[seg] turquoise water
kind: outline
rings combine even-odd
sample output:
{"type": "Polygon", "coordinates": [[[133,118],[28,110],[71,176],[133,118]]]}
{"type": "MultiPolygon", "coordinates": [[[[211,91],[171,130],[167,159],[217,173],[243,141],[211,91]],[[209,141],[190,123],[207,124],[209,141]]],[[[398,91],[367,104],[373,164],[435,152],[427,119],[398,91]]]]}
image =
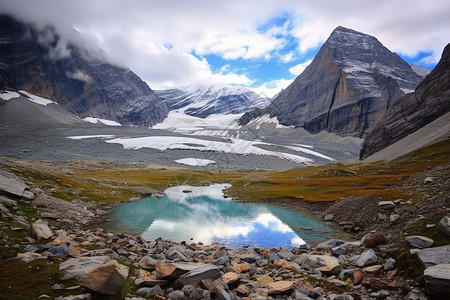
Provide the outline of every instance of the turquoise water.
{"type": "Polygon", "coordinates": [[[135,202],[127,203],[116,207],[110,215],[111,223],[115,229],[141,235],[144,239],[151,240],[160,237],[178,242],[184,241],[188,242],[219,243],[232,246],[242,245],[266,247],[281,247],[289,249],[307,243],[314,244],[335,237],[342,233],[338,230],[315,218],[287,209],[271,205],[247,203],[238,203],[223,197],[222,190],[230,185],[217,184],[206,187],[178,186],[165,190],[166,196],[159,198],[150,198],[135,202]]]}

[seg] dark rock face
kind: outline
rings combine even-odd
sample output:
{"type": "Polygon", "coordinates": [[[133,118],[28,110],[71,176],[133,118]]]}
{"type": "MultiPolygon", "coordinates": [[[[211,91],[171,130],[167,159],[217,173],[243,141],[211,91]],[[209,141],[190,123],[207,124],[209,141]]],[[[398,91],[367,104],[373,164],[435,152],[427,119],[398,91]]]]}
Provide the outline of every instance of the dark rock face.
{"type": "MultiPolygon", "coordinates": [[[[410,66],[397,55],[391,52],[386,48],[374,37],[348,29],[339,27],[334,30],[329,38],[324,44],[310,65],[295,79],[293,83],[277,96],[270,105],[263,113],[268,113],[272,117],[277,117],[280,123],[288,126],[303,127],[311,133],[317,133],[324,130],[345,136],[365,136],[375,125],[393,103],[407,92],[413,91],[422,78],[412,70],[410,66]]],[[[240,121],[240,125],[245,125],[252,113],[248,113],[240,121]]]]}
{"type": "Polygon", "coordinates": [[[72,44],[63,45],[61,37],[50,27],[38,30],[32,26],[17,21],[7,16],[0,16],[0,89],[25,90],[32,93],[55,101],[71,112],[83,117],[90,116],[114,120],[123,124],[150,125],[160,122],[167,116],[168,110],[164,102],[132,71],[105,62],[101,57],[101,53],[72,44]]]}
{"type": "Polygon", "coordinates": [[[407,95],[398,100],[389,110],[379,123],[367,137],[364,142],[359,158],[363,159],[375,153],[396,142],[450,111],[450,44],[448,44],[444,50],[440,61],[433,71],[427,76],[414,92],[407,95]]]}
{"type": "Polygon", "coordinates": [[[213,114],[235,114],[250,111],[256,108],[262,108],[267,107],[270,99],[261,97],[254,92],[245,88],[231,87],[222,87],[210,86],[205,88],[189,89],[184,90],[180,89],[175,89],[156,91],[156,94],[165,101],[170,110],[183,109],[184,113],[193,116],[203,118],[213,114]]]}

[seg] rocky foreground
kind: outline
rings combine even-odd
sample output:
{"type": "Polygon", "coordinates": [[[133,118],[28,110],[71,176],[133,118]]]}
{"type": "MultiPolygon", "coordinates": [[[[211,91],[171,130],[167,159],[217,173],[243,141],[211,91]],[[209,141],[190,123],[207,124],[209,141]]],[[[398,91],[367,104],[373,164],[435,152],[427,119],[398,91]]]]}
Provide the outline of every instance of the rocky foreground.
{"type": "MultiPolygon", "coordinates": [[[[419,259],[409,262],[420,264],[417,268],[424,268],[424,273],[418,280],[407,277],[385,244],[389,243],[383,231],[374,231],[355,241],[329,240],[313,247],[308,245],[291,250],[207,245],[184,242],[178,243],[161,238],[148,242],[138,236],[110,233],[97,226],[107,213],[108,207],[77,201],[70,202],[49,196],[37,187],[30,189],[19,177],[3,170],[0,174],[0,206],[2,228],[9,225],[11,234],[1,235],[2,259],[19,263],[43,262],[44,268],[57,268],[56,276],[46,291],[36,296],[27,296],[30,291],[17,291],[10,285],[0,290],[0,299],[211,299],[424,299],[441,299],[450,293],[450,245],[432,248],[434,240],[420,236],[405,237],[410,249],[408,254],[419,259]],[[27,216],[24,206],[37,210],[32,214],[27,216]],[[21,233],[23,238],[16,238],[13,233],[21,233]]],[[[450,234],[449,217],[444,217],[438,226],[446,235],[450,234]]],[[[9,277],[18,276],[2,269],[2,282],[8,282],[9,277]]],[[[381,203],[392,207],[396,203],[381,203]]]]}

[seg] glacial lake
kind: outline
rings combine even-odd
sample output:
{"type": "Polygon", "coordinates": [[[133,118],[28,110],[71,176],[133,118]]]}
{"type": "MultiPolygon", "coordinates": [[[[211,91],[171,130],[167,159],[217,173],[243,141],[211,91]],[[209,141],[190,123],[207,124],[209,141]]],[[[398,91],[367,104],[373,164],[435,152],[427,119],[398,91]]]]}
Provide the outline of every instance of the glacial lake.
{"type": "Polygon", "coordinates": [[[201,242],[205,244],[218,243],[231,246],[247,245],[251,247],[281,247],[289,249],[305,244],[315,244],[325,240],[343,235],[342,231],[323,222],[316,218],[274,205],[235,202],[223,196],[223,190],[231,185],[224,184],[215,184],[207,187],[179,186],[171,187],[165,190],[166,195],[161,198],[149,198],[116,206],[109,216],[110,222],[108,227],[116,231],[140,234],[145,240],[153,240],[159,237],[177,242],[185,241],[189,243],[194,242],[201,242]]]}

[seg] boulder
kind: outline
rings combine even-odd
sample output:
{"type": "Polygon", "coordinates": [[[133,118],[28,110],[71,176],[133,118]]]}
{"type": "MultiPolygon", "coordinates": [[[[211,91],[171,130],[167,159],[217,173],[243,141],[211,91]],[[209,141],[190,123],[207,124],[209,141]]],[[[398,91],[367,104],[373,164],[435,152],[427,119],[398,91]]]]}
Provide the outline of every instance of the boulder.
{"type": "Polygon", "coordinates": [[[377,262],[378,258],[374,251],[371,249],[368,250],[362,253],[357,261],[357,265],[360,267],[363,267],[375,264],[377,262]]]}
{"type": "Polygon", "coordinates": [[[439,231],[440,231],[448,236],[450,236],[450,220],[449,216],[446,216],[442,218],[439,223],[438,226],[439,231]]]}
{"type": "Polygon", "coordinates": [[[447,245],[443,246],[431,248],[420,250],[416,252],[420,260],[423,264],[425,267],[429,267],[440,264],[450,264],[450,245],[447,245]]]}
{"type": "Polygon", "coordinates": [[[214,265],[204,264],[206,265],[199,265],[194,269],[184,274],[177,279],[176,285],[181,286],[188,285],[195,285],[202,281],[202,280],[209,279],[215,280],[221,277],[221,273],[219,268],[214,265]]]}
{"type": "Polygon", "coordinates": [[[264,287],[268,285],[268,284],[273,282],[273,278],[269,275],[268,274],[264,274],[264,275],[258,277],[257,280],[258,284],[262,287],[264,287]]]}
{"type": "Polygon", "coordinates": [[[202,289],[198,287],[197,288],[191,285],[185,285],[181,290],[188,299],[193,300],[198,300],[202,298],[203,294],[203,289],[202,289]]]}
{"type": "Polygon", "coordinates": [[[138,264],[140,265],[138,266],[144,269],[151,270],[155,269],[155,265],[156,266],[158,262],[154,259],[148,256],[143,256],[145,257],[142,257],[138,264]]]}
{"type": "Polygon", "coordinates": [[[107,263],[99,266],[98,266],[91,271],[79,281],[79,285],[93,292],[108,295],[113,295],[117,293],[121,290],[124,283],[128,275],[129,270],[127,266],[121,265],[116,262],[118,261],[111,261],[107,263]]]}
{"type": "Polygon", "coordinates": [[[33,234],[39,239],[47,239],[53,236],[54,234],[52,230],[48,227],[47,223],[45,223],[42,219],[38,219],[38,220],[33,223],[32,222],[31,229],[33,234]]]}
{"type": "Polygon", "coordinates": [[[342,266],[339,264],[336,264],[332,265],[328,265],[321,268],[320,267],[320,272],[325,276],[331,276],[333,275],[338,276],[342,270],[342,266]]]}
{"type": "Polygon", "coordinates": [[[406,240],[411,246],[419,248],[427,248],[432,246],[434,242],[432,239],[422,236],[408,236],[407,235],[406,240]]]}
{"type": "Polygon", "coordinates": [[[269,289],[268,294],[270,295],[283,294],[287,294],[291,292],[292,292],[294,286],[294,282],[290,281],[276,281],[278,282],[273,282],[268,284],[269,289]]]}
{"type": "Polygon", "coordinates": [[[167,259],[173,260],[178,258],[186,262],[190,261],[189,260],[193,255],[193,251],[185,248],[184,246],[180,245],[174,245],[165,252],[165,255],[167,259]]]}
{"type": "Polygon", "coordinates": [[[156,266],[156,270],[159,278],[162,279],[172,281],[177,279],[182,275],[198,267],[196,265],[180,263],[174,263],[172,264],[159,264],[156,266]]]}
{"type": "Polygon", "coordinates": [[[301,266],[311,268],[318,268],[329,265],[335,265],[339,263],[337,258],[327,255],[318,255],[302,254],[294,261],[301,266]]]}
{"type": "Polygon", "coordinates": [[[59,271],[61,274],[61,280],[76,279],[80,279],[98,266],[106,263],[112,260],[109,256],[94,256],[92,257],[73,258],[61,263],[59,266],[59,271]]]}
{"type": "Polygon", "coordinates": [[[437,299],[442,299],[447,298],[450,294],[450,264],[440,264],[435,266],[429,267],[424,271],[424,276],[427,289],[430,294],[437,299]]]}
{"type": "Polygon", "coordinates": [[[366,247],[369,248],[374,248],[378,246],[379,245],[386,244],[386,238],[384,234],[378,232],[376,233],[370,233],[366,235],[364,239],[362,244],[366,247]]]}
{"type": "Polygon", "coordinates": [[[164,295],[164,292],[159,285],[150,288],[148,287],[140,288],[137,292],[138,294],[150,299],[153,299],[155,296],[160,295],[160,296],[164,295]]]}
{"type": "Polygon", "coordinates": [[[391,280],[381,279],[383,278],[369,277],[365,277],[362,283],[363,285],[368,286],[375,289],[380,289],[380,290],[384,289],[388,289],[392,290],[400,288],[399,287],[399,285],[395,282],[391,280]]]}
{"type": "Polygon", "coordinates": [[[17,196],[21,197],[25,197],[27,199],[31,200],[34,198],[34,194],[29,191],[29,187],[18,177],[12,173],[2,170],[0,170],[0,191],[1,191],[17,196]]]}
{"type": "Polygon", "coordinates": [[[238,281],[240,278],[239,274],[233,272],[229,272],[224,274],[221,276],[222,281],[227,284],[232,284],[238,281]]]}

